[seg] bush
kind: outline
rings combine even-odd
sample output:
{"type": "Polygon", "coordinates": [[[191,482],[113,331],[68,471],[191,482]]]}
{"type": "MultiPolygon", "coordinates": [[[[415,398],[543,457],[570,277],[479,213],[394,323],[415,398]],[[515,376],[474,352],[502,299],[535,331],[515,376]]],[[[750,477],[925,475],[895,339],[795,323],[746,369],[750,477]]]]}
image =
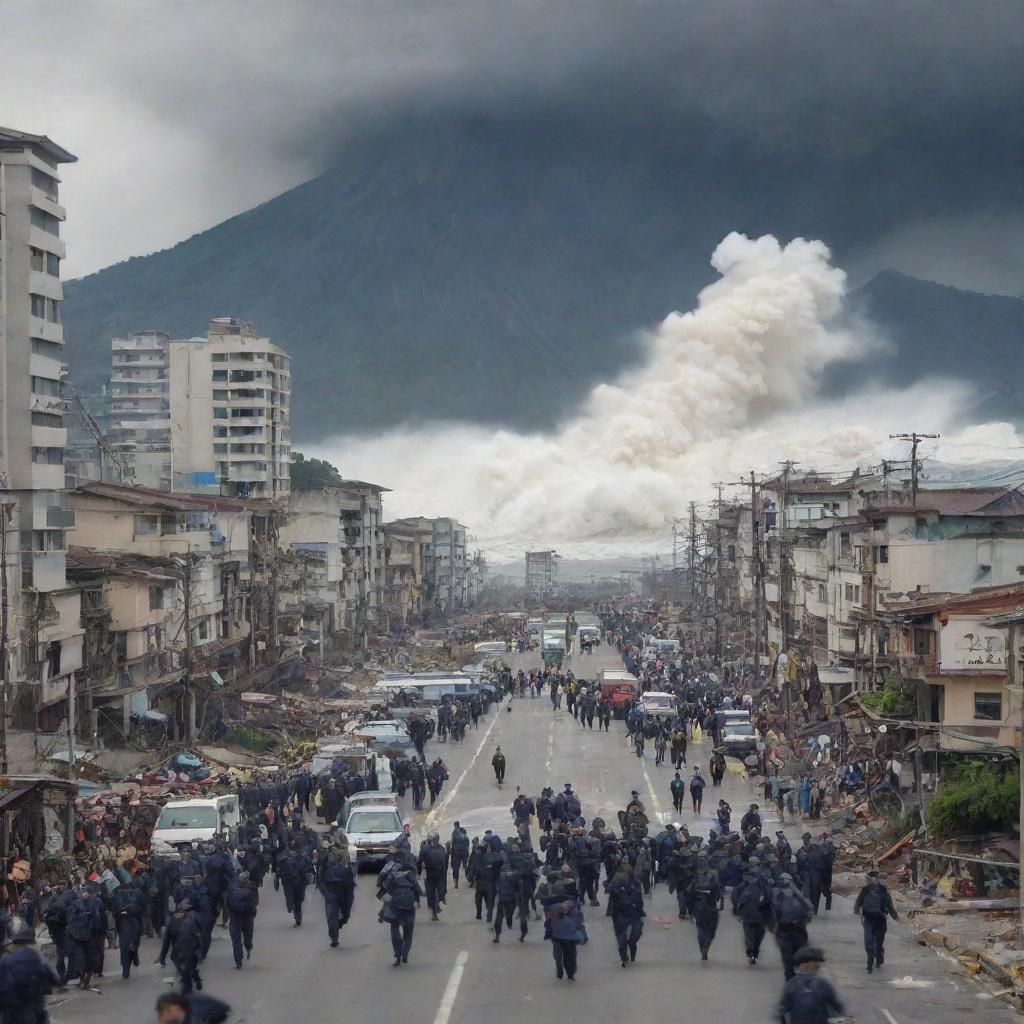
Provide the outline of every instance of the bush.
{"type": "Polygon", "coordinates": [[[938,837],[962,834],[974,834],[997,831],[1018,831],[1019,819],[1019,769],[975,760],[965,762],[949,772],[940,790],[933,799],[928,809],[928,824],[931,831],[938,837]]]}
{"type": "Polygon", "coordinates": [[[896,717],[912,715],[916,709],[916,682],[890,678],[885,681],[882,689],[863,694],[860,698],[862,705],[879,714],[896,717]]]}
{"type": "Polygon", "coordinates": [[[262,731],[248,726],[234,725],[228,729],[225,739],[228,743],[248,749],[258,753],[264,752],[273,744],[273,740],[262,731]]]}

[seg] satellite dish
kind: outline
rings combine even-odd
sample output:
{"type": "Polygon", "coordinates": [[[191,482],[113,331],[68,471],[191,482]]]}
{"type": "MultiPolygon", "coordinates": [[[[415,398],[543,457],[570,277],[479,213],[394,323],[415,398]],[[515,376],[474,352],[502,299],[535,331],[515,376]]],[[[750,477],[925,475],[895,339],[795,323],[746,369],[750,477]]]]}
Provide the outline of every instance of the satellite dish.
{"type": "Polygon", "coordinates": [[[882,734],[886,734],[888,730],[887,724],[883,724],[879,726],[879,732],[882,734]]]}

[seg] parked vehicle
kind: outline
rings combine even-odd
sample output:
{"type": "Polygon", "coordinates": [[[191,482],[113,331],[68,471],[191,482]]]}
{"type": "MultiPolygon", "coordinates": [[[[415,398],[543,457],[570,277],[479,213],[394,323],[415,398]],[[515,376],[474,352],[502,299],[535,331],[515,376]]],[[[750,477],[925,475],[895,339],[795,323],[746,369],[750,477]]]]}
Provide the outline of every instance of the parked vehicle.
{"type": "Polygon", "coordinates": [[[624,718],[638,694],[639,686],[637,678],[630,673],[623,670],[605,670],[601,675],[601,697],[611,699],[613,716],[619,719],[624,718]]]}
{"type": "Polygon", "coordinates": [[[155,852],[165,855],[174,854],[183,844],[195,844],[212,840],[219,834],[231,839],[240,821],[239,802],[237,796],[232,794],[203,799],[183,800],[173,800],[164,805],[156,824],[152,838],[152,847],[155,852]]]}
{"type": "Polygon", "coordinates": [[[338,816],[337,824],[344,828],[350,817],[355,811],[367,807],[376,807],[384,805],[393,805],[397,811],[397,798],[394,793],[387,791],[373,790],[356,793],[346,799],[338,816]]]}
{"type": "Polygon", "coordinates": [[[350,855],[355,857],[357,867],[365,864],[380,863],[387,859],[389,846],[397,841],[402,833],[402,820],[393,802],[381,803],[368,803],[354,808],[348,816],[345,825],[338,829],[348,840],[350,855]]]}
{"type": "Polygon", "coordinates": [[[756,752],[758,736],[754,727],[749,721],[731,721],[724,726],[722,737],[722,745],[728,755],[743,757],[756,752]]]}

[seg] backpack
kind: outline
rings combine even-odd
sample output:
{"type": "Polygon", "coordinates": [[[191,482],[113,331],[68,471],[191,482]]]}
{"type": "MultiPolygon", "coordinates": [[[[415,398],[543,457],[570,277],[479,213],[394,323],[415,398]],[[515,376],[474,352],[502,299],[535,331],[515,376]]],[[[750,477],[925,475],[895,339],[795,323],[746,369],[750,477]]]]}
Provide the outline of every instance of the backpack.
{"type": "Polygon", "coordinates": [[[391,893],[390,905],[394,910],[403,912],[412,910],[415,904],[416,895],[413,889],[410,885],[402,885],[395,888],[391,893]]]}
{"type": "Polygon", "coordinates": [[[869,885],[865,890],[861,906],[862,914],[870,916],[879,916],[884,915],[882,887],[879,884],[875,883],[869,885]]]}
{"type": "Polygon", "coordinates": [[[806,920],[806,909],[801,901],[791,892],[784,892],[778,903],[777,910],[778,923],[783,926],[793,926],[803,924],[806,920]]]}
{"type": "Polygon", "coordinates": [[[444,848],[438,845],[428,845],[424,852],[424,862],[427,869],[433,872],[439,872],[444,871],[446,864],[446,853],[444,848]]]}
{"type": "Polygon", "coordinates": [[[821,979],[812,974],[798,973],[790,983],[788,994],[788,1013],[792,1020],[807,1021],[824,1019],[821,994],[821,979]]]}

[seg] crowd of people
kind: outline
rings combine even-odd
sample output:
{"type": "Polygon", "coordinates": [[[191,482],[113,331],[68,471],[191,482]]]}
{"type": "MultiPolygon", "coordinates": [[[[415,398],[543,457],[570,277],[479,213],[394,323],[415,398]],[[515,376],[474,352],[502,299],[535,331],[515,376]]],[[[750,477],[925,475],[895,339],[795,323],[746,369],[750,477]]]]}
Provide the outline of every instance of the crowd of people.
{"type": "MultiPolygon", "coordinates": [[[[379,922],[386,926],[396,968],[410,962],[417,912],[424,904],[435,922],[448,910],[449,888],[469,887],[476,919],[486,923],[495,946],[511,934],[525,943],[533,925],[550,944],[556,978],[573,982],[581,972],[580,954],[600,916],[608,919],[622,969],[638,960],[650,900],[660,885],[672,894],[679,920],[690,922],[701,961],[710,960],[722,913],[732,912],[742,926],[742,956],[756,966],[768,932],[778,946],[785,979],[783,1009],[792,1024],[815,1020],[824,1007],[834,1016],[843,1010],[837,993],[817,969],[825,957],[809,936],[816,915],[831,911],[834,849],[827,833],[805,833],[795,852],[781,829],[769,838],[758,804],[751,804],[734,829],[729,801],[719,796],[707,835],[692,833],[686,824],[653,822],[636,790],[612,823],[586,813],[579,793],[567,782],[558,793],[546,785],[531,795],[517,787],[506,836],[489,829],[471,837],[457,820],[445,841],[433,830],[414,848],[412,821],[407,819],[376,880],[379,922]]],[[[279,894],[295,928],[303,928],[308,894],[322,904],[328,945],[337,948],[357,900],[358,862],[337,822],[348,797],[379,785],[372,775],[360,776],[339,759],[317,777],[306,770],[248,777],[238,789],[241,821],[235,834],[167,857],[155,856],[113,818],[102,830],[110,848],[84,881],[56,879],[44,889],[25,887],[20,916],[0,920],[9,953],[0,960],[0,1001],[5,1021],[44,1022],[46,990],[73,983],[87,990],[104,972],[106,950],[116,947],[123,979],[131,979],[145,935],[159,940],[158,963],[173,963],[181,989],[157,1007],[162,1024],[223,1020],[228,1008],[202,993],[202,971],[217,924],[227,929],[234,967],[245,970],[258,937],[256,922],[269,887],[279,894]],[[44,922],[57,953],[54,968],[31,950],[36,919],[44,922]],[[26,1008],[23,1017],[9,1014],[8,1005],[26,1008]]],[[[653,746],[655,767],[669,766],[672,807],[680,819],[688,798],[694,815],[703,815],[704,789],[720,789],[727,765],[716,745],[719,711],[750,705],[744,674],[693,651],[671,661],[640,655],[635,636],[608,622],[605,637],[638,672],[639,694],[655,689],[676,698],[670,711],[652,716],[639,700],[624,711],[625,750],[643,759],[653,746]],[[692,762],[703,734],[713,739],[706,765],[692,762]]],[[[553,714],[569,713],[582,730],[609,731],[615,708],[598,684],[555,668],[502,673],[498,684],[508,699],[550,696],[553,714]]],[[[415,755],[393,763],[397,800],[411,794],[413,811],[435,805],[449,774],[442,758],[426,759],[424,733],[415,755]]],[[[886,921],[897,916],[886,888],[872,876],[856,900],[863,922],[868,972],[884,966],[886,921]]],[[[468,701],[447,703],[437,716],[437,740],[459,742],[487,710],[468,701]]],[[[509,762],[499,745],[490,758],[497,784],[503,786],[509,762]]]]}

